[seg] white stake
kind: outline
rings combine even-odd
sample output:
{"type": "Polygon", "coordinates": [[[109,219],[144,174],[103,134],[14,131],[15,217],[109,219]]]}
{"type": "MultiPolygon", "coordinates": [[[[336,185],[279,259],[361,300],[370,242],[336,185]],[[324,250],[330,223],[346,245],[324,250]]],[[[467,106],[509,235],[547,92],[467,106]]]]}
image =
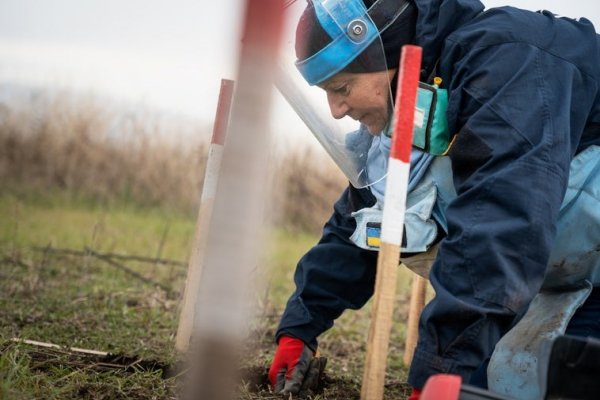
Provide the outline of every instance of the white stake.
{"type": "Polygon", "coordinates": [[[195,304],[198,294],[202,271],[202,267],[208,235],[208,231],[215,197],[223,150],[229,119],[233,93],[234,81],[222,79],[213,132],[207,160],[200,204],[188,268],[186,283],[175,344],[176,349],[180,352],[184,352],[188,350],[193,324],[195,309],[195,304]]]}

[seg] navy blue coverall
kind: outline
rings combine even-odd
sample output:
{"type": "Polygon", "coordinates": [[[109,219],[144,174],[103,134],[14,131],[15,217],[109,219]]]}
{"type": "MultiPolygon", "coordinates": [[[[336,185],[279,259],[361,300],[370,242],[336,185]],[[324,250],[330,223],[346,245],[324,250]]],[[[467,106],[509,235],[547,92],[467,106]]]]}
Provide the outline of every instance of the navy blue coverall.
{"type": "MultiPolygon", "coordinates": [[[[423,46],[423,77],[435,70],[449,92],[448,123],[455,136],[450,155],[457,197],[447,208],[448,234],[442,241],[429,277],[437,295],[426,307],[420,321],[419,340],[409,375],[409,384],[421,389],[428,377],[436,373],[458,373],[467,381],[490,355],[499,339],[518,321],[541,286],[556,231],[556,220],[565,193],[571,159],[589,145],[600,144],[600,48],[598,36],[590,22],[555,17],[547,12],[537,13],[506,7],[485,11],[478,0],[415,0],[418,10],[416,44],[423,46]]],[[[325,226],[321,240],[299,261],[295,275],[296,290],[289,300],[276,335],[291,334],[314,347],[320,334],[331,327],[344,310],[361,308],[373,293],[376,253],[355,247],[348,239],[356,227],[350,212],[375,204],[369,190],[348,188],[334,206],[334,213],[325,226]]]]}

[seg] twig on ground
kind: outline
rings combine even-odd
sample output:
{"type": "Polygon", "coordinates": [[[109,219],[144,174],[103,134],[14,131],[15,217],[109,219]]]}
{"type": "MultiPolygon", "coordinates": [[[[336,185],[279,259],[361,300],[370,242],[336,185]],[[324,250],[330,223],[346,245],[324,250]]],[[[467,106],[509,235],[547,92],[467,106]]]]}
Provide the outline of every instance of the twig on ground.
{"type": "MultiPolygon", "coordinates": [[[[32,346],[35,350],[27,352],[37,363],[34,368],[41,368],[47,364],[59,364],[68,365],[75,368],[80,372],[83,370],[121,370],[127,372],[154,371],[161,371],[163,378],[169,378],[178,370],[170,365],[154,360],[145,360],[135,356],[132,357],[120,354],[116,354],[95,350],[61,346],[56,344],[18,338],[12,338],[10,342],[32,346]]],[[[60,379],[67,378],[70,374],[60,379]]]]}
{"type": "Polygon", "coordinates": [[[0,259],[0,264],[11,264],[30,269],[34,267],[21,259],[13,256],[5,256],[1,258],[0,259]]]}
{"type": "Polygon", "coordinates": [[[176,294],[171,288],[161,283],[148,278],[131,269],[124,265],[113,260],[109,257],[105,255],[96,252],[90,249],[86,249],[86,252],[107,263],[131,275],[144,282],[160,288],[166,292],[169,297],[175,296],[176,294]]]}
{"type": "MultiPolygon", "coordinates": [[[[135,261],[149,263],[187,267],[187,263],[179,260],[163,259],[152,257],[148,257],[132,255],[126,255],[111,253],[101,253],[91,250],[96,254],[107,258],[111,258],[129,261],[135,261]]],[[[89,255],[88,251],[83,251],[71,249],[43,247],[33,247],[33,251],[39,251],[57,254],[64,254],[76,256],[84,256],[89,255]]]]}

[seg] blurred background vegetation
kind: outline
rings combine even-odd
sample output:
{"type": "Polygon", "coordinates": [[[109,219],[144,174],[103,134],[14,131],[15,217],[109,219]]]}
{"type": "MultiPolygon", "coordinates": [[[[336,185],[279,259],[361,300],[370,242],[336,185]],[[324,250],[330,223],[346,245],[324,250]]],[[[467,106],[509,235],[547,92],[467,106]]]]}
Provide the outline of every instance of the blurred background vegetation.
{"type": "MultiPolygon", "coordinates": [[[[0,103],[0,193],[10,193],[20,198],[31,198],[50,201],[84,202],[108,206],[125,203],[142,207],[158,207],[194,217],[198,208],[211,130],[211,126],[196,126],[143,110],[122,112],[94,97],[62,91],[52,93],[37,92],[12,103],[0,103]]],[[[274,173],[273,220],[277,226],[296,231],[318,232],[332,210],[332,205],[346,184],[343,176],[326,156],[307,146],[291,150],[271,152],[271,169],[274,173]]]]}
{"type": "MultiPolygon", "coordinates": [[[[203,181],[211,126],[199,126],[143,110],[129,112],[96,97],[66,92],[35,91],[12,102],[0,102],[0,399],[175,399],[178,392],[177,365],[179,357],[174,350],[174,338],[203,181]],[[74,355],[67,347],[94,349],[129,358],[130,364],[108,367],[101,361],[74,355]],[[55,350],[14,342],[14,338],[48,342],[64,347],[55,350]]],[[[296,262],[318,239],[320,230],[347,182],[326,155],[310,148],[290,146],[291,151],[271,151],[272,191],[271,208],[273,213],[262,265],[256,270],[255,311],[242,368],[246,379],[239,389],[240,400],[274,399],[265,383],[266,372],[274,352],[273,336],[285,302],[294,289],[293,276],[296,262]]],[[[345,315],[320,339],[321,352],[330,358],[326,385],[316,399],[346,399],[359,397],[369,311],[369,307],[345,315]]],[[[387,392],[391,398],[403,398],[408,390],[405,382],[406,368],[401,361],[410,272],[402,270],[392,347],[387,392]]]]}

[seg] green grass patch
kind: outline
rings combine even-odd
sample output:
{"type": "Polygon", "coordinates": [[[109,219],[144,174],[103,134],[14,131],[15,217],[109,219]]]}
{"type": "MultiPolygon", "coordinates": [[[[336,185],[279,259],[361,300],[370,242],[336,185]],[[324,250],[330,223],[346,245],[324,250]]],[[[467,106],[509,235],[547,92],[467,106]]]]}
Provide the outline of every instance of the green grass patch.
{"type": "Polygon", "coordinates": [[[21,199],[14,196],[0,196],[0,214],[3,222],[0,228],[0,245],[20,249],[35,246],[50,246],[60,248],[81,248],[90,247],[99,251],[116,252],[127,254],[139,254],[167,258],[185,259],[193,236],[194,218],[175,211],[170,212],[157,208],[138,207],[127,204],[119,204],[108,208],[100,204],[69,201],[63,204],[58,200],[45,200],[39,201],[21,199]]]}
{"type": "MultiPolygon", "coordinates": [[[[92,248],[95,252],[187,261],[196,219],[180,213],[121,204],[110,208],[88,202],[50,200],[38,201],[4,194],[0,196],[0,393],[1,399],[167,399],[176,397],[178,382],[154,370],[99,370],[94,363],[75,362],[64,354],[52,355],[33,346],[11,342],[14,337],[52,343],[60,346],[93,349],[173,366],[177,360],[173,344],[186,271],[185,265],[170,265],[126,259],[112,259],[130,272],[84,251],[92,248]],[[59,253],[55,249],[71,249],[81,254],[59,253]]],[[[293,274],[297,260],[319,239],[314,235],[275,230],[267,237],[264,264],[257,271],[257,280],[262,282],[255,296],[257,315],[251,322],[251,334],[243,364],[263,377],[274,353],[273,335],[287,299],[294,289],[293,274]]],[[[320,352],[329,359],[327,371],[329,385],[316,399],[354,398],[359,394],[370,311],[368,304],[363,310],[345,313],[336,323],[335,327],[320,338],[320,352]]],[[[400,305],[396,310],[390,353],[387,398],[401,398],[406,395],[406,368],[402,362],[406,308],[400,305]]],[[[247,384],[240,387],[240,399],[274,399],[264,386],[258,389],[247,384]]],[[[400,270],[398,304],[407,304],[410,272],[400,270]]]]}

